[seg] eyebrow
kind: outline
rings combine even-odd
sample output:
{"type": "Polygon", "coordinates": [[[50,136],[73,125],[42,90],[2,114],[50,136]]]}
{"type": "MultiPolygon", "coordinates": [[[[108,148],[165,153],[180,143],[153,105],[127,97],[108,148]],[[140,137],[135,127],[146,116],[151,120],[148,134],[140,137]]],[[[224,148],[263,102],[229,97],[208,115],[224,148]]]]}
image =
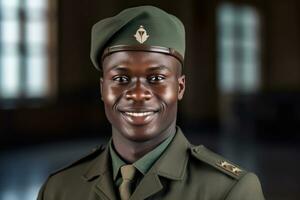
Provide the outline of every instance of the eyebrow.
{"type": "Polygon", "coordinates": [[[166,70],[170,72],[171,70],[167,67],[164,65],[158,65],[160,66],[155,66],[151,67],[148,69],[146,70],[149,71],[153,71],[166,70]]]}
{"type": "MultiPolygon", "coordinates": [[[[152,66],[150,67],[145,71],[150,72],[164,70],[166,70],[170,72],[172,71],[167,67],[164,65],[160,65],[158,66],[152,66]]],[[[126,72],[130,71],[129,69],[120,65],[117,65],[113,66],[110,70],[122,72],[126,72]]]]}
{"type": "Polygon", "coordinates": [[[122,72],[126,72],[130,70],[127,69],[129,68],[123,67],[120,65],[117,65],[113,66],[110,70],[118,71],[122,72]]]}

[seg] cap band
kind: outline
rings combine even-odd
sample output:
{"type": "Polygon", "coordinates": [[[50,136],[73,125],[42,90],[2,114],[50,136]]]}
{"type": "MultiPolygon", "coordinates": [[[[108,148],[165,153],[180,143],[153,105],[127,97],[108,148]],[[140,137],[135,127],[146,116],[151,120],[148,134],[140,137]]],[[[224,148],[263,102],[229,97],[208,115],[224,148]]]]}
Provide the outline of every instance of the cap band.
{"type": "Polygon", "coordinates": [[[103,52],[101,60],[103,63],[104,58],[107,56],[116,52],[125,51],[135,51],[154,52],[161,53],[169,55],[175,57],[183,66],[183,57],[179,52],[172,48],[163,47],[159,46],[138,45],[114,45],[116,46],[107,47],[103,52]]]}

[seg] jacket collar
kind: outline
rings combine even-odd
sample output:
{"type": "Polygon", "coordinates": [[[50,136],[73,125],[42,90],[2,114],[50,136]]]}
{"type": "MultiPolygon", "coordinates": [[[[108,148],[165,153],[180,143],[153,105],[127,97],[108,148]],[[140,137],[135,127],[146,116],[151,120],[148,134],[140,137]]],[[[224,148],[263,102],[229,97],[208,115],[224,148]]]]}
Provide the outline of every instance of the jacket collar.
{"type": "Polygon", "coordinates": [[[163,189],[163,185],[160,180],[159,176],[167,178],[173,180],[177,181],[178,180],[182,180],[185,174],[188,160],[189,156],[188,155],[190,144],[184,136],[179,127],[177,127],[177,131],[175,136],[169,146],[159,159],[152,167],[147,173],[141,181],[132,195],[129,199],[134,200],[145,199],[157,193],[163,189]]]}
{"type": "Polygon", "coordinates": [[[183,178],[189,156],[188,155],[190,146],[192,146],[190,144],[183,134],[180,128],[178,127],[177,126],[177,131],[175,136],[170,144],[170,145],[162,155],[158,161],[154,164],[153,170],[156,170],[158,175],[174,180],[182,180],[183,178]]]}
{"type": "MultiPolygon", "coordinates": [[[[169,146],[161,156],[156,162],[150,170],[151,170],[161,176],[174,180],[181,180],[183,177],[185,169],[188,159],[188,151],[191,145],[185,137],[179,127],[177,127],[177,132],[169,146]]],[[[88,181],[92,180],[92,179],[104,174],[110,170],[111,163],[109,157],[109,146],[107,145],[104,150],[96,159],[90,166],[86,171],[83,176],[84,179],[88,181]]]]}
{"type": "Polygon", "coordinates": [[[114,186],[114,183],[112,179],[112,175],[111,170],[108,170],[111,168],[111,164],[109,156],[109,148],[107,145],[103,152],[99,155],[86,171],[83,176],[83,178],[87,181],[91,181],[96,179],[96,183],[94,189],[96,195],[100,196],[101,199],[106,199],[115,200],[116,198],[116,194],[114,186]]]}
{"type": "MultiPolygon", "coordinates": [[[[178,126],[177,128],[177,132],[169,146],[144,177],[136,189],[131,198],[133,200],[142,198],[146,198],[160,191],[164,187],[160,181],[159,176],[167,178],[173,180],[182,180],[185,174],[187,164],[189,156],[190,143],[187,140],[178,126]]],[[[91,181],[99,177],[99,179],[96,185],[96,193],[100,195],[100,196],[105,195],[109,199],[115,199],[114,182],[113,184],[111,169],[111,163],[109,151],[109,146],[107,145],[104,151],[99,155],[86,171],[82,177],[87,181],[91,181]]]]}
{"type": "Polygon", "coordinates": [[[89,166],[83,175],[83,178],[88,181],[90,181],[95,178],[104,174],[109,171],[109,165],[110,167],[109,160],[109,151],[108,146],[102,148],[104,148],[104,151],[100,153],[93,163],[89,166]]]}

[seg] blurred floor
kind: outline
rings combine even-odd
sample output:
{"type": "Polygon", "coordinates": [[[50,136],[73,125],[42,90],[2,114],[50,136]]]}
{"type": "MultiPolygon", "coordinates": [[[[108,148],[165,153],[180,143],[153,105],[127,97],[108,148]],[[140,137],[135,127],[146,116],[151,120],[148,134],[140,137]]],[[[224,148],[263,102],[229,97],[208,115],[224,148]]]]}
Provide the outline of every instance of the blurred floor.
{"type": "Polygon", "coordinates": [[[36,199],[41,184],[46,180],[48,174],[74,161],[87,153],[94,147],[102,143],[104,141],[90,140],[77,140],[77,141],[53,143],[49,144],[39,145],[11,150],[1,151],[0,158],[1,165],[0,166],[0,200],[31,200],[36,199]]]}
{"type": "MultiPolygon", "coordinates": [[[[249,170],[254,171],[259,177],[262,183],[266,199],[279,200],[293,200],[300,199],[299,183],[300,175],[300,147],[293,145],[283,145],[271,143],[259,143],[246,139],[235,141],[225,138],[217,139],[212,136],[198,135],[191,132],[187,137],[195,144],[202,144],[225,156],[225,157],[249,170]]],[[[37,192],[49,173],[77,159],[88,152],[94,147],[105,142],[103,139],[93,139],[78,140],[40,145],[10,150],[1,150],[0,158],[1,162],[0,169],[0,200],[31,200],[36,199],[37,192]]]]}

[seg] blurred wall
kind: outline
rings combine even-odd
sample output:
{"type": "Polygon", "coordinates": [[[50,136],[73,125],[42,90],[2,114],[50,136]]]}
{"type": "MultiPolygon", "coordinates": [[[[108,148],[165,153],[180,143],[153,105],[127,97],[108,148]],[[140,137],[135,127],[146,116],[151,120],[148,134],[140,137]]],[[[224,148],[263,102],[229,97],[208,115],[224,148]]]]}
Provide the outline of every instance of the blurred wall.
{"type": "MultiPolygon", "coordinates": [[[[179,17],[186,26],[187,48],[185,66],[185,71],[187,78],[187,88],[184,100],[180,103],[179,124],[185,127],[218,129],[221,120],[219,108],[220,95],[217,86],[217,51],[216,8],[224,1],[199,1],[195,0],[179,1],[170,0],[160,1],[143,1],[139,0],[123,1],[112,0],[108,1],[91,0],[87,1],[76,1],[58,0],[58,47],[57,52],[58,56],[57,77],[58,90],[56,98],[35,107],[28,107],[24,106],[16,109],[0,110],[0,132],[6,137],[1,141],[2,145],[37,142],[67,137],[102,135],[109,136],[109,125],[105,117],[99,91],[99,72],[94,69],[89,59],[90,37],[90,32],[92,25],[101,19],[114,15],[123,9],[132,6],[148,4],[157,6],[179,17]]],[[[299,122],[300,109],[298,104],[300,86],[299,15],[300,2],[295,0],[277,1],[266,0],[262,1],[254,0],[228,1],[238,4],[246,4],[255,7],[262,19],[261,42],[262,51],[261,69],[262,73],[261,88],[257,93],[251,95],[250,102],[248,97],[236,95],[233,102],[235,106],[229,105],[231,109],[235,110],[239,119],[244,120],[238,115],[245,116],[250,111],[256,114],[250,116],[259,137],[267,132],[274,133],[274,123],[281,122],[277,125],[282,128],[286,127],[286,123],[294,129],[299,130],[295,124],[299,122]],[[283,119],[292,111],[293,115],[288,121],[283,119]]],[[[280,137],[285,137],[279,132],[280,137]]]]}

